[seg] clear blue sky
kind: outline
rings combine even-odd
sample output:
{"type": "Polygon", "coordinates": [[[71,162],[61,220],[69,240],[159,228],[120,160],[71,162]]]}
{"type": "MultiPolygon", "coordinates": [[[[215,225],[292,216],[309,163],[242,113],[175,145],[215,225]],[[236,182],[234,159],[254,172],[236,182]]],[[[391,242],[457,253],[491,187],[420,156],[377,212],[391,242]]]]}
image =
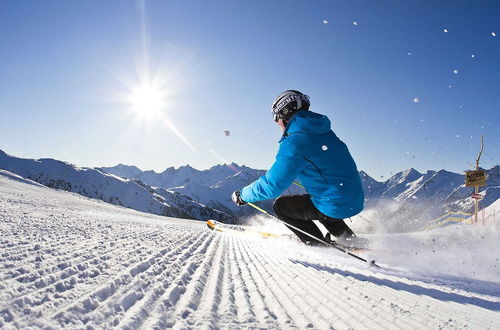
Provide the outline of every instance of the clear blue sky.
{"type": "Polygon", "coordinates": [[[276,94],[286,89],[298,89],[312,97],[312,111],[328,114],[334,130],[348,145],[360,168],[380,180],[395,172],[411,167],[422,170],[443,168],[458,172],[468,168],[467,162],[473,162],[479,149],[479,136],[485,134],[485,150],[482,165],[489,168],[500,161],[500,1],[143,1],[0,1],[0,149],[14,155],[32,158],[48,157],[66,160],[81,166],[108,166],[123,163],[160,171],[170,166],[190,165],[201,170],[226,160],[258,168],[267,168],[273,161],[280,132],[271,119],[270,106],[276,94]],[[133,115],[131,99],[141,81],[146,84],[155,78],[162,94],[161,112],[157,117],[133,115]],[[232,132],[230,136],[223,135],[226,128],[232,132]]]}

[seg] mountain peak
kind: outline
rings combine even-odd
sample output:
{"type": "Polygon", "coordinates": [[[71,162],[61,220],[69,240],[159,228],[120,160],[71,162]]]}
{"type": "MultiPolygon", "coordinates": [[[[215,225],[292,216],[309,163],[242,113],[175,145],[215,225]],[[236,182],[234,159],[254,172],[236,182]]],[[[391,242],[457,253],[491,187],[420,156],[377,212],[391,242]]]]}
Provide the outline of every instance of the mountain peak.
{"type": "Polygon", "coordinates": [[[404,177],[417,176],[415,175],[421,176],[422,174],[413,168],[410,168],[402,172],[402,173],[404,177]]]}
{"type": "Polygon", "coordinates": [[[142,170],[136,166],[132,165],[128,165],[120,163],[114,167],[122,169],[128,169],[136,171],[141,171],[142,173],[142,170]]]}
{"type": "Polygon", "coordinates": [[[392,186],[400,184],[417,180],[418,178],[422,176],[423,175],[413,168],[409,168],[409,169],[399,172],[394,175],[387,181],[386,182],[390,185],[392,186]]]}
{"type": "Polygon", "coordinates": [[[195,169],[188,164],[187,165],[181,166],[178,168],[178,171],[187,171],[192,172],[194,171],[199,172],[199,171],[195,169]]]}

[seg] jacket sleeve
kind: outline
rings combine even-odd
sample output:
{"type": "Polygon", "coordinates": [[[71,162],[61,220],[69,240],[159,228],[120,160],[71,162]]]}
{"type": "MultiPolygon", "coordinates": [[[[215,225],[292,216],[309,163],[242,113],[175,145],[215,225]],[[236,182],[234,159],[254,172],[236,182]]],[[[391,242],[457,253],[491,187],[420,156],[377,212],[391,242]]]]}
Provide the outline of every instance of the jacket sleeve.
{"type": "Polygon", "coordinates": [[[288,188],[293,181],[306,165],[306,160],[298,151],[299,147],[294,137],[287,137],[280,145],[275,161],[266,174],[251,184],[242,189],[240,197],[246,202],[253,202],[275,198],[279,196],[284,190],[288,188]]]}

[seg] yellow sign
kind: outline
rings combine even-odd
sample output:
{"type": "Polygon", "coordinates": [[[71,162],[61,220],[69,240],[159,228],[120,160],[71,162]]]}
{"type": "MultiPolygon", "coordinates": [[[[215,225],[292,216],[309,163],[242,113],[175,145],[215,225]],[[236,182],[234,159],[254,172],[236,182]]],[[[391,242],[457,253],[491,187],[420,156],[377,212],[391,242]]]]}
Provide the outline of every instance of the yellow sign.
{"type": "Polygon", "coordinates": [[[482,186],[486,185],[486,175],[485,171],[479,170],[475,170],[477,171],[466,171],[466,178],[465,185],[468,186],[482,186]]]}

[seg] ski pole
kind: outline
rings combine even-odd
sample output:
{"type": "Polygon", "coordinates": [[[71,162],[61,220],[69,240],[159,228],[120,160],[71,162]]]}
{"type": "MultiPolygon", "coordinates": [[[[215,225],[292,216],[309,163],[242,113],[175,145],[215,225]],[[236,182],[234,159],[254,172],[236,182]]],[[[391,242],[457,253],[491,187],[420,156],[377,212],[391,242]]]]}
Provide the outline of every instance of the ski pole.
{"type": "Polygon", "coordinates": [[[377,268],[380,268],[380,266],[376,264],[374,260],[369,261],[340,247],[336,244],[335,243],[331,243],[316,237],[296,227],[287,223],[286,223],[280,219],[272,215],[263,209],[256,205],[250,202],[246,203],[261,212],[283,224],[300,232],[322,243],[330,246],[346,254],[359,260],[367,263],[371,266],[373,266],[377,268]]]}

